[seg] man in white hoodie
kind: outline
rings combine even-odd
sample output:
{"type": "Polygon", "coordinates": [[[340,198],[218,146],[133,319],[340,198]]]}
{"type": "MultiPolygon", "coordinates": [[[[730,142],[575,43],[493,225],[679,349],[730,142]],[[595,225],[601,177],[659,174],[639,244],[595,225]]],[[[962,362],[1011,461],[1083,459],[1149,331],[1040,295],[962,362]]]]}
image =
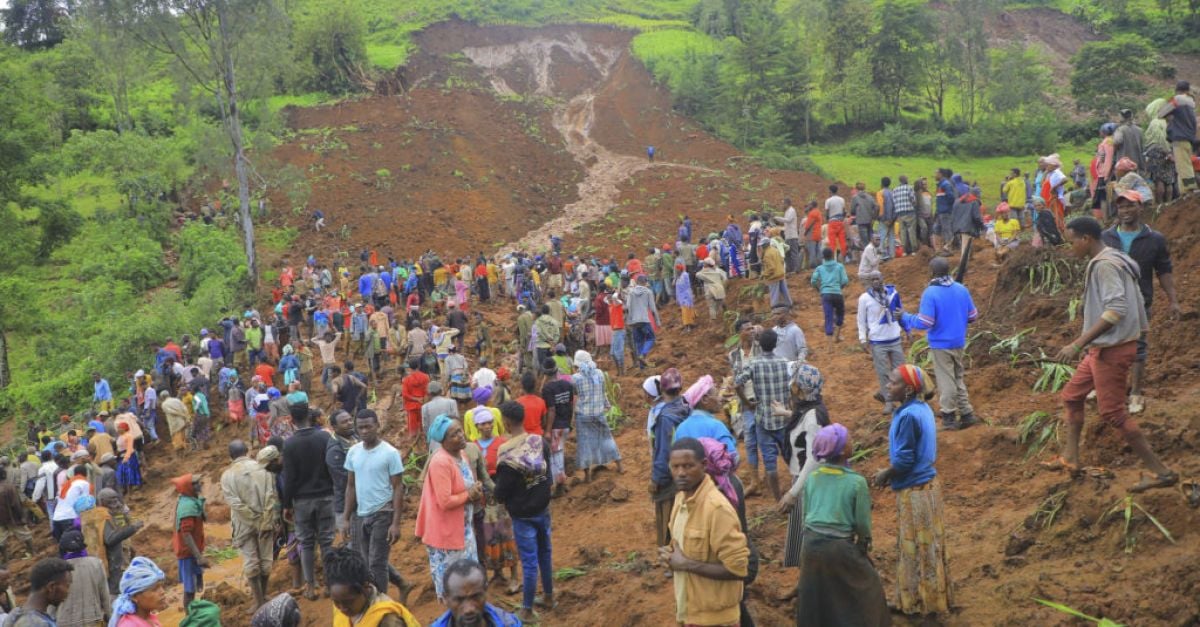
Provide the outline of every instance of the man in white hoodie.
{"type": "Polygon", "coordinates": [[[861,280],[869,287],[858,299],[857,322],[859,341],[864,351],[871,356],[880,389],[874,397],[884,403],[883,414],[892,413],[892,406],[887,393],[888,377],[895,368],[905,363],[905,356],[900,337],[902,329],[900,312],[901,308],[900,297],[893,286],[884,284],[881,273],[876,269],[859,275],[861,280]]]}

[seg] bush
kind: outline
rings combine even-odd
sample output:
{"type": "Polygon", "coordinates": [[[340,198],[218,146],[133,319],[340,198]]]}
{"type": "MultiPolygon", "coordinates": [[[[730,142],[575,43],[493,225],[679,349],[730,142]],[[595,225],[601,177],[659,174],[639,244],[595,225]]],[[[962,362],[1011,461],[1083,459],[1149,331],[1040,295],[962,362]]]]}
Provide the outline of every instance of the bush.
{"type": "Polygon", "coordinates": [[[1030,115],[1018,121],[1010,122],[991,119],[985,120],[966,132],[954,138],[952,142],[954,152],[961,155],[980,156],[990,156],[1020,154],[1047,154],[1055,150],[1059,143],[1060,137],[1059,132],[1061,125],[1050,113],[1039,115],[1030,115]]]}
{"type": "Polygon", "coordinates": [[[136,220],[122,219],[109,222],[89,222],[74,239],[54,252],[51,258],[66,266],[64,272],[72,279],[82,281],[99,281],[103,283],[118,281],[127,283],[140,292],[160,284],[171,274],[163,259],[162,245],[147,235],[147,229],[136,220]]]}
{"type": "MultiPolygon", "coordinates": [[[[209,280],[215,278],[230,290],[245,283],[248,271],[243,250],[237,239],[236,232],[197,222],[193,222],[186,225],[178,234],[179,268],[180,289],[185,296],[192,297],[198,292],[198,288],[209,280]]],[[[217,289],[210,287],[209,291],[217,289]]]]}
{"type": "Polygon", "coordinates": [[[323,91],[333,94],[347,93],[360,88],[358,78],[367,62],[365,22],[352,3],[334,2],[326,5],[325,10],[298,25],[294,41],[301,86],[305,90],[323,91]]]}
{"type": "Polygon", "coordinates": [[[944,131],[917,131],[898,124],[887,124],[883,129],[868,134],[847,144],[847,148],[854,154],[873,157],[888,156],[906,156],[923,155],[944,156],[950,152],[952,141],[944,131]]]}

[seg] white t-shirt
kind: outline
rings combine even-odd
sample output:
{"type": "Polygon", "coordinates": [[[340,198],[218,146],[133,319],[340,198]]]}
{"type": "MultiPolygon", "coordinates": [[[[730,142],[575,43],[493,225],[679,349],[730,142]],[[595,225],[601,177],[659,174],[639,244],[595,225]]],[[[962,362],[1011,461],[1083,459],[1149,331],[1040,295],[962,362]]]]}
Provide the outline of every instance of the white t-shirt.
{"type": "Polygon", "coordinates": [[[828,198],[825,202],[825,207],[827,218],[831,220],[844,218],[846,200],[842,196],[835,195],[828,198]]]}
{"type": "Polygon", "coordinates": [[[493,386],[498,374],[490,368],[483,367],[477,370],[472,377],[471,383],[474,388],[494,387],[493,386]]]}
{"type": "Polygon", "coordinates": [[[90,494],[90,485],[85,478],[74,479],[68,488],[65,497],[58,500],[56,506],[53,516],[54,521],[74,520],[77,515],[73,505],[77,498],[90,494]]]}

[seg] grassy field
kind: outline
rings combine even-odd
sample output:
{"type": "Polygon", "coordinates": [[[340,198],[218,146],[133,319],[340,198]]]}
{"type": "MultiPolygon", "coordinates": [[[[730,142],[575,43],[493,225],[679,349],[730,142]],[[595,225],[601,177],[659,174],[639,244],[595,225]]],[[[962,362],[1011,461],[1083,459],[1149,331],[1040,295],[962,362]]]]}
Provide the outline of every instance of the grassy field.
{"type": "Polygon", "coordinates": [[[65,200],[84,218],[92,217],[98,208],[113,210],[122,207],[123,199],[116,190],[112,180],[104,176],[88,172],[69,176],[51,176],[44,185],[27,187],[23,190],[30,195],[44,200],[59,199],[65,200]]]}
{"type": "MultiPolygon", "coordinates": [[[[1033,169],[1036,164],[1037,155],[986,157],[864,157],[843,153],[817,153],[810,157],[829,177],[851,184],[860,181],[866,183],[869,190],[877,190],[882,176],[890,176],[894,184],[900,174],[906,175],[912,180],[924,176],[932,182],[935,170],[941,167],[947,167],[962,175],[967,182],[977,181],[981,188],[985,205],[995,203],[999,197],[999,188],[1010,169],[1017,166],[1023,173],[1033,169]]],[[[1060,151],[1065,170],[1069,170],[1073,159],[1079,159],[1085,164],[1090,161],[1092,151],[1081,147],[1066,147],[1060,151]]]]}

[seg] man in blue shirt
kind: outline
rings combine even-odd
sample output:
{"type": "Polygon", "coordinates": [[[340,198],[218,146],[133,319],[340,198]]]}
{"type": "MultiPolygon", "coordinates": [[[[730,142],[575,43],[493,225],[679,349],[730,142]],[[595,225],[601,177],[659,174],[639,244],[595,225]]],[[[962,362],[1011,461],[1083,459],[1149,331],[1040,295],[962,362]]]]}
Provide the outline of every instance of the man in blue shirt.
{"type": "MultiPolygon", "coordinates": [[[[357,412],[356,429],[361,441],[347,450],[344,467],[347,472],[344,513],[347,520],[345,526],[350,528],[353,546],[361,553],[368,564],[377,590],[387,590],[390,579],[388,560],[389,549],[400,537],[404,503],[403,464],[401,454],[390,444],[380,438],[378,416],[373,410],[364,409],[357,412]]],[[[405,603],[410,585],[402,580],[397,583],[401,591],[401,604],[405,603]]]]}
{"type": "Polygon", "coordinates": [[[935,173],[936,188],[935,195],[935,211],[933,233],[935,237],[934,248],[943,253],[949,253],[949,243],[952,238],[951,218],[954,201],[958,198],[955,186],[951,180],[952,172],[947,168],[940,168],[935,173]]]}
{"type": "Polygon", "coordinates": [[[450,564],[443,575],[445,602],[448,610],[431,624],[431,627],[467,627],[476,625],[486,627],[521,627],[522,621],[515,615],[487,602],[487,590],[488,584],[485,570],[478,561],[467,559],[462,559],[450,564]]]}
{"type": "Polygon", "coordinates": [[[94,389],[93,402],[96,406],[97,411],[105,411],[110,412],[114,409],[112,392],[109,384],[107,380],[101,377],[100,373],[96,372],[93,375],[94,389]]]}
{"type": "Polygon", "coordinates": [[[930,263],[932,279],[922,295],[918,314],[903,313],[902,324],[905,328],[927,331],[927,337],[933,361],[943,428],[949,430],[958,430],[968,428],[978,423],[969,400],[965,380],[964,352],[968,325],[976,320],[978,313],[968,289],[950,276],[948,260],[937,256],[930,263]]]}

